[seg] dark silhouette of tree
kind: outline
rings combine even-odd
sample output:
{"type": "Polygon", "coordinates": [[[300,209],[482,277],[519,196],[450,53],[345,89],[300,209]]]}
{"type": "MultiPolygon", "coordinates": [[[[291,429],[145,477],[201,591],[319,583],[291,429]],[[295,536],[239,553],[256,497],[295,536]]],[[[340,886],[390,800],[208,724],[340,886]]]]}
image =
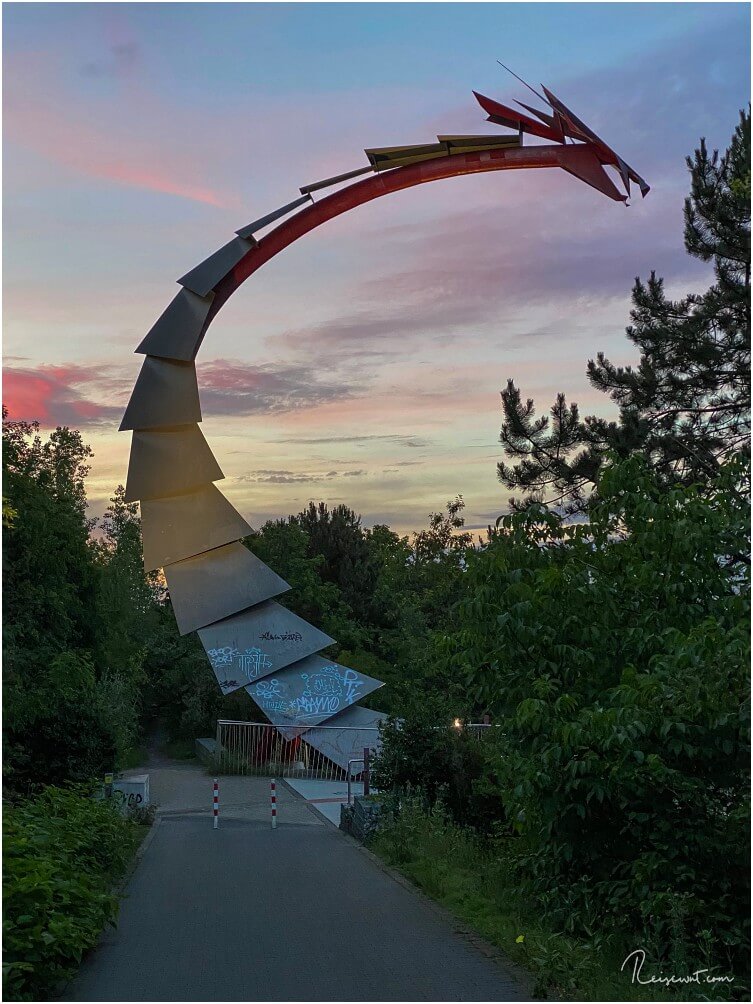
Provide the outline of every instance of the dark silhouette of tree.
{"type": "Polygon", "coordinates": [[[692,183],[685,205],[685,246],[689,255],[713,264],[715,283],[703,294],[690,294],[677,302],[667,298],[662,279],[652,272],[646,283],[637,278],[632,293],[631,323],[625,333],[641,354],[637,366],[616,366],[601,352],[587,364],[589,381],[619,406],[619,419],[611,421],[594,415],[581,418],[578,405],[559,393],[548,415],[536,416],[533,400],[524,401],[512,379],[502,393],[504,419],[500,437],[509,461],[498,464],[498,477],[508,488],[526,493],[511,503],[513,509],[522,509],[535,500],[560,505],[566,513],[585,511],[607,451],[619,457],[642,453],[664,484],[713,483],[724,460],[736,452],[748,450],[750,423],[750,112],[743,113],[725,155],[709,154],[704,140],[687,163],[692,183]]]}

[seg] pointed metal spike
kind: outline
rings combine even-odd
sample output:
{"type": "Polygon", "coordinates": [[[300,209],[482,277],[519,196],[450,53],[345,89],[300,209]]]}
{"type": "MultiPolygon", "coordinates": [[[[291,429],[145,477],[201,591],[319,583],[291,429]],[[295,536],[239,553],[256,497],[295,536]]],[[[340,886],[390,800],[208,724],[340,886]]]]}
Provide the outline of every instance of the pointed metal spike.
{"type": "Polygon", "coordinates": [[[288,590],[290,586],[241,543],[235,542],[178,562],[167,565],[164,570],[173,607],[180,634],[184,635],[267,600],[288,590]]]}
{"type": "Polygon", "coordinates": [[[557,134],[544,125],[518,111],[474,91],[474,95],[481,106],[488,114],[489,120],[507,127],[533,134],[557,142],[558,138],[557,134]]]}
{"type": "Polygon", "coordinates": [[[625,201],[626,197],[621,194],[607,174],[595,153],[588,146],[572,145],[567,147],[568,156],[562,160],[561,165],[564,170],[616,201],[625,201]]]}
{"type": "Polygon", "coordinates": [[[538,110],[534,107],[515,99],[515,103],[530,112],[547,125],[551,127],[553,124],[553,116],[538,110]]]}
{"type": "Polygon", "coordinates": [[[617,157],[617,167],[623,182],[626,193],[629,198],[631,194],[629,170],[628,167],[620,157],[617,157]]]}
{"type": "Polygon", "coordinates": [[[133,431],[125,495],[126,501],[162,498],[190,491],[225,477],[197,424],[176,429],[133,431]]]}
{"type": "Polygon", "coordinates": [[[508,72],[512,75],[527,88],[533,92],[536,96],[541,98],[542,96],[535,91],[535,89],[522,78],[513,71],[499,60],[497,60],[498,64],[504,68],[508,72]]]}
{"type": "Polygon", "coordinates": [[[382,746],[378,727],[388,716],[361,706],[355,705],[340,713],[328,721],[327,726],[309,731],[303,737],[303,741],[319,751],[339,766],[346,770],[349,760],[362,757],[364,746],[377,750],[382,746]]]}
{"type": "Polygon", "coordinates": [[[309,191],[303,193],[303,195],[284,206],[240,229],[235,233],[241,238],[253,240],[253,234],[279,219],[287,215],[295,209],[305,204],[313,201],[309,191]]]}
{"type": "Polygon", "coordinates": [[[201,297],[186,288],[182,287],[163,313],[147,334],[135,351],[139,353],[165,358],[187,361],[193,361],[200,347],[208,314],[213,300],[213,293],[205,297],[201,297]]]}
{"type": "Polygon", "coordinates": [[[144,361],[119,428],[120,431],[172,427],[201,422],[202,418],[195,365],[194,363],[147,356],[144,361]]]}
{"type": "Polygon", "coordinates": [[[141,502],[141,522],[143,542],[144,568],[150,571],[238,540],[251,532],[251,527],[215,485],[209,484],[195,491],[163,499],[145,500],[141,502]]]}
{"type": "Polygon", "coordinates": [[[296,731],[321,724],[382,686],[382,682],[333,661],[314,655],[290,665],[281,671],[246,686],[245,690],[274,725],[294,727],[296,731]]]}
{"type": "Polygon", "coordinates": [[[256,246],[257,242],[252,239],[248,241],[236,235],[236,237],[179,279],[178,283],[202,297],[208,296],[222,279],[239,263],[246,254],[256,246]]]}
{"type": "Polygon", "coordinates": [[[333,639],[280,604],[271,600],[200,629],[198,633],[221,688],[226,692],[251,683],[319,651],[333,643],[333,639]]]}
{"type": "Polygon", "coordinates": [[[308,196],[315,191],[361,176],[367,173],[371,173],[374,169],[372,165],[352,170],[333,177],[328,178],[321,181],[300,187],[299,191],[308,196]]]}

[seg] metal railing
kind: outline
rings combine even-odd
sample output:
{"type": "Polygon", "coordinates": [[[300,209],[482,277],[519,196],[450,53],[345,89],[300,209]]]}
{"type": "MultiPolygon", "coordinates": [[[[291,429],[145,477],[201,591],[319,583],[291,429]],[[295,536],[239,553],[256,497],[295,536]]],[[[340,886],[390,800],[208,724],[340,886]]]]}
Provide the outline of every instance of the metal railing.
{"type": "Polygon", "coordinates": [[[298,730],[293,727],[286,729],[287,737],[271,724],[220,720],[217,724],[215,758],[215,768],[219,773],[268,776],[287,778],[306,778],[343,781],[349,773],[308,741],[316,736],[325,737],[340,733],[345,741],[341,745],[347,747],[349,734],[353,734],[353,746],[362,749],[367,745],[374,747],[379,745],[378,729],[351,728],[320,726],[298,730]]]}
{"type": "MultiPolygon", "coordinates": [[[[352,753],[361,753],[366,746],[376,749],[380,745],[379,730],[325,725],[302,729],[287,727],[284,734],[271,724],[239,721],[219,720],[217,725],[214,769],[221,773],[330,780],[349,780],[350,772],[348,761],[363,763],[362,757],[353,758],[352,753]],[[336,738],[341,751],[340,762],[348,766],[340,766],[319,749],[317,739],[336,738]]],[[[452,727],[461,729],[479,739],[500,726],[484,723],[464,723],[452,727]]]]}
{"type": "MultiPolygon", "coordinates": [[[[354,776],[351,770],[351,765],[355,763],[365,764],[364,757],[354,758],[348,760],[346,771],[347,787],[347,805],[351,807],[352,801],[352,783],[354,776]]],[[[362,771],[358,773],[364,773],[362,771]]]]}
{"type": "Polygon", "coordinates": [[[492,723],[465,723],[460,726],[454,726],[457,728],[461,729],[467,733],[479,739],[486,735],[490,734],[489,730],[501,727],[492,723]]]}

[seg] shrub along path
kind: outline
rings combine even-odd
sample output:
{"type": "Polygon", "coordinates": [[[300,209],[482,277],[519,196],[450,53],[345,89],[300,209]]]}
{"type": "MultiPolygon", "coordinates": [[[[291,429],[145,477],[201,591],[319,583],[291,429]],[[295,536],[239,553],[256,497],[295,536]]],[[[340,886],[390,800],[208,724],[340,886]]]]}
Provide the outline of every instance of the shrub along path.
{"type": "Polygon", "coordinates": [[[387,874],[361,848],[327,824],[285,786],[278,784],[278,828],[270,830],[267,779],[222,777],[220,829],[213,831],[210,808],[211,779],[199,766],[167,763],[150,772],[153,798],[162,802],[155,830],[126,891],[117,928],[106,933],[63,998],[72,1001],[225,1001],[528,1000],[528,993],[511,975],[455,929],[452,923],[425,900],[387,874]]]}

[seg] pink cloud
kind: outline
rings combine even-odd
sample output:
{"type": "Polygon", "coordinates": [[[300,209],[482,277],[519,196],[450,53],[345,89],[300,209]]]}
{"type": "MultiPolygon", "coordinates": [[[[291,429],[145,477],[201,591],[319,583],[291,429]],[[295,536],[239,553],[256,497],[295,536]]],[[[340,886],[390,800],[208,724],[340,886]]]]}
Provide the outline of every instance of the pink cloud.
{"type": "MultiPolygon", "coordinates": [[[[128,186],[172,195],[219,207],[225,207],[231,199],[197,180],[197,151],[183,151],[165,142],[165,134],[154,126],[158,98],[136,89],[129,100],[136,118],[108,120],[99,123],[74,95],[67,95],[53,66],[35,53],[22,60],[16,57],[6,61],[6,74],[15,81],[14,97],[5,101],[4,114],[6,137],[52,163],[84,175],[128,186]],[[143,126],[151,118],[153,137],[143,126]],[[53,105],[50,101],[50,93],[59,96],[53,105]],[[147,110],[145,115],[138,114],[141,107],[147,110]]],[[[171,121],[172,116],[167,109],[160,109],[162,121],[171,121]]]]}
{"type": "Polygon", "coordinates": [[[3,374],[3,400],[12,419],[37,420],[44,427],[53,427],[58,425],[81,426],[113,421],[122,413],[122,408],[98,402],[81,391],[83,385],[97,385],[100,391],[112,382],[98,367],[44,365],[34,369],[6,365],[3,374]]]}

